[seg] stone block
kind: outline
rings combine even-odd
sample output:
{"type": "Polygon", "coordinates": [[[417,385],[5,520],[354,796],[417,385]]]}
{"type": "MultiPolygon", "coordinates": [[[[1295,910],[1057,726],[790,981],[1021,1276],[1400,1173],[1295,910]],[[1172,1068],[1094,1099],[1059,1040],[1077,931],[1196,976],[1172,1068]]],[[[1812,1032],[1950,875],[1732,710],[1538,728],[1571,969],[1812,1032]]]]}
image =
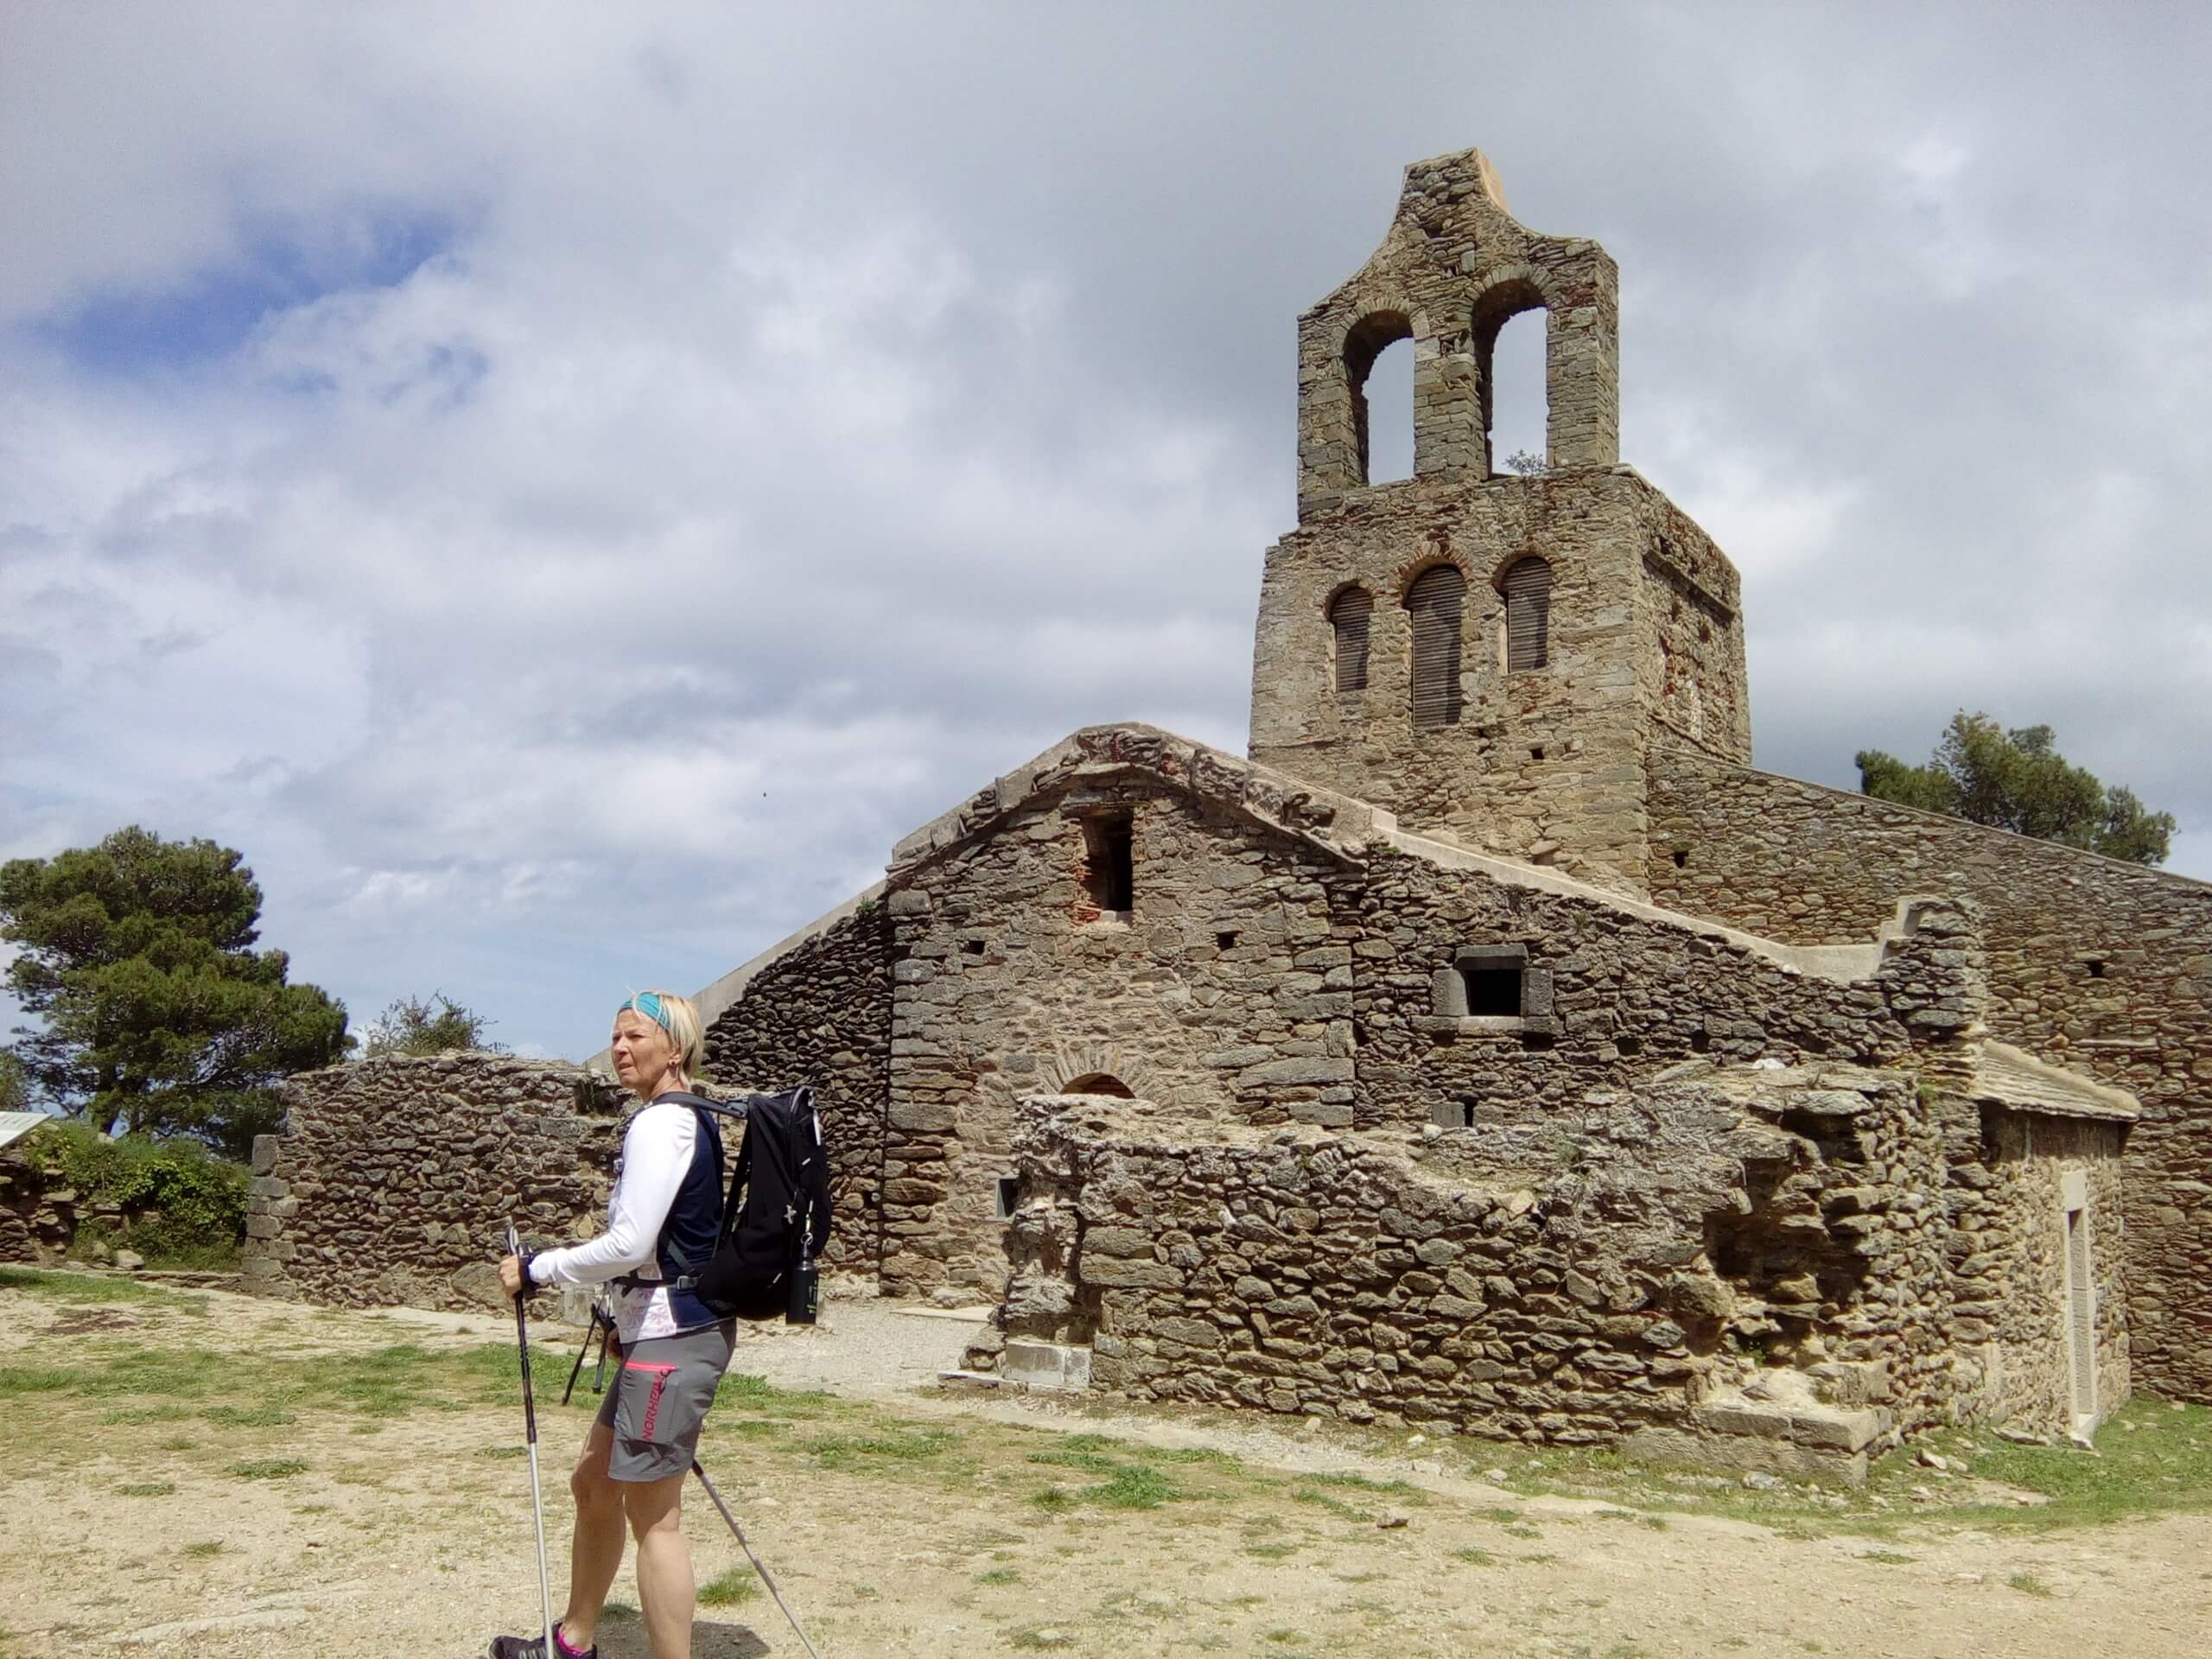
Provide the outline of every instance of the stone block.
{"type": "Polygon", "coordinates": [[[1009,1383],[1055,1391],[1084,1391],[1090,1388],[1092,1377],[1092,1355],[1090,1347],[1009,1338],[1000,1357],[999,1372],[1009,1383]]]}
{"type": "Polygon", "coordinates": [[[1147,1261],[1135,1261],[1108,1257],[1092,1257],[1086,1253],[1079,1259],[1079,1276],[1084,1282],[1100,1287],[1165,1289],[1180,1288],[1185,1282],[1185,1274],[1171,1265],[1147,1261]]]}
{"type": "Polygon", "coordinates": [[[1855,1453],[1868,1446],[1890,1426],[1890,1414],[1878,1408],[1856,1410],[1795,1410],[1789,1416],[1789,1438],[1802,1446],[1855,1453]]]}

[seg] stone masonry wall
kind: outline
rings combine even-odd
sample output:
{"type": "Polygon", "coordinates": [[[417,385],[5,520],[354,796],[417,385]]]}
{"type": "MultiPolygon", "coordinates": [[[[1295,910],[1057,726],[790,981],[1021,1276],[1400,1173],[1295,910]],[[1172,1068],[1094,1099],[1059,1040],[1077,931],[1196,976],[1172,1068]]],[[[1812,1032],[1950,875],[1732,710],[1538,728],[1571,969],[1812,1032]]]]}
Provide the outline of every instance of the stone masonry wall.
{"type": "Polygon", "coordinates": [[[1891,982],[1838,983],[1789,971],[1737,944],[1626,913],[1599,899],[1509,886],[1384,849],[1339,876],[1332,909],[1338,946],[1353,964],[1352,1011],[1357,1032],[1357,1125],[1541,1121],[1596,1086],[1628,1087],[1695,1054],[1722,1059],[1845,1060],[1875,1065],[1904,1063],[1912,1052],[1908,1029],[1885,1001],[1891,982]],[[1533,985],[1520,1020],[1457,1019],[1439,1014],[1436,986],[1463,948],[1520,947],[1533,985]]]}
{"type": "Polygon", "coordinates": [[[1702,1434],[1727,1397],[1780,1372],[1852,1380],[1852,1409],[1808,1404],[1801,1432],[1855,1452],[1946,1412],[1961,1387],[1945,1334],[1951,1296],[1944,1210],[1924,1197],[1941,1174],[1942,1136],[1901,1075],[1836,1065],[1770,1072],[1696,1065],[1633,1096],[1598,1090],[1542,1125],[1370,1134],[1178,1122],[1142,1103],[1032,1098],[1022,1104],[1017,1272],[1001,1323],[1007,1333],[1092,1343],[1092,1385],[1126,1394],[1396,1424],[1440,1422],[1474,1434],[1567,1443],[1611,1442],[1654,1425],[1702,1434]]]}
{"type": "Polygon", "coordinates": [[[602,1224],[626,1117],[612,1090],[586,1087],[590,1112],[578,1111],[578,1087],[587,1075],[574,1067],[467,1052],[429,1057],[366,1060],[296,1076],[285,1083],[286,1130],[258,1139],[254,1152],[244,1273],[246,1289],[290,1299],[351,1306],[479,1306],[496,1290],[493,1273],[509,1217],[526,1238],[558,1242],[593,1236],[602,1224]]]}
{"type": "Polygon", "coordinates": [[[20,1147],[0,1155],[0,1262],[38,1262],[64,1254],[74,1233],[76,1194],[20,1147]]]}
{"type": "Polygon", "coordinates": [[[707,1034],[707,1070],[717,1080],[749,1090],[773,1092],[803,1082],[812,1085],[831,1158],[834,1230],[825,1264],[873,1274],[880,1268],[884,1132],[889,1098],[892,940],[888,912],[876,906],[863,907],[760,969],[733,1006],[713,1021],[707,1034]]]}
{"type": "Polygon", "coordinates": [[[2125,1226],[2134,1382],[2180,1398],[2212,1399],[2212,886],[1674,750],[1652,758],[1652,896],[1657,901],[1795,943],[1841,942],[1871,938],[1908,892],[1948,892],[1978,900],[1983,917],[1991,995],[1986,1017],[1993,1036],[2135,1094],[2144,1115],[2128,1140],[2125,1226]]]}
{"type": "Polygon", "coordinates": [[[1267,557],[1255,638],[1250,746],[1254,760],[1393,810],[1406,827],[1635,891],[1645,881],[1644,750],[1652,726],[1672,725],[1719,753],[1749,758],[1749,716],[1735,571],[1700,529],[1629,468],[1441,486],[1415,481],[1366,491],[1281,538],[1267,557]],[[1465,579],[1458,722],[1416,732],[1411,721],[1412,622],[1404,595],[1419,575],[1441,563],[1455,565],[1465,579]],[[1508,672],[1501,577],[1528,554],[1541,555],[1551,569],[1548,659],[1542,667],[1508,672]],[[1372,597],[1366,688],[1338,692],[1329,605],[1353,586],[1372,597]]]}
{"type": "Polygon", "coordinates": [[[1102,772],[1026,803],[995,831],[915,868],[887,898],[896,938],[885,1193],[886,1287],[905,1293],[963,1282],[995,1298],[1006,1274],[997,1182],[1010,1174],[1015,1096],[1098,1077],[1184,1111],[1281,1118],[1295,1104],[1334,1102],[1349,1112],[1353,1065],[1348,969],[1330,950],[1332,855],[1197,796],[1164,791],[1155,779],[1102,772]],[[1085,824],[1126,813],[1132,837],[1135,901],[1127,917],[1103,914],[1086,886],[1091,853],[1085,824]]]}

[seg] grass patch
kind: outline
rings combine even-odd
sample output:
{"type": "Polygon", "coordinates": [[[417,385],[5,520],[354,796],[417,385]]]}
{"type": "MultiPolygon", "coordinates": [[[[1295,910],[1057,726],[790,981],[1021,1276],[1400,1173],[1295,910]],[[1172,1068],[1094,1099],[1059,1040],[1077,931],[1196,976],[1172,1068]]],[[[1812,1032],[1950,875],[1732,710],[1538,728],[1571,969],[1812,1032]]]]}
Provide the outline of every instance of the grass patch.
{"type": "Polygon", "coordinates": [[[1309,1484],[1381,1494],[1396,1495],[1414,1502],[1425,1501],[1427,1495],[1419,1489],[1401,1479],[1379,1481],[1351,1472],[1332,1472],[1304,1475],[1301,1478],[1309,1484]]]}
{"type": "Polygon", "coordinates": [[[1159,1471],[1133,1466],[1118,1469],[1103,1484],[1088,1490],[1083,1496],[1110,1507],[1148,1510],[1182,1496],[1159,1471]]]}
{"type": "Polygon", "coordinates": [[[136,1303],[206,1311],[207,1304],[204,1297],[181,1295],[120,1274],[78,1273],[22,1267],[0,1267],[0,1289],[23,1290],[49,1300],[96,1304],[136,1303]]]}
{"type": "Polygon", "coordinates": [[[122,1496],[139,1497],[168,1496],[173,1494],[176,1490],[174,1483],[167,1481],[130,1482],[119,1485],[116,1490],[122,1496]]]}
{"type": "Polygon", "coordinates": [[[1001,1567],[991,1568],[975,1575],[973,1581],[978,1585],[1005,1586],[1019,1583],[1021,1578],[1019,1571],[1011,1567],[1001,1567]]]}
{"type": "Polygon", "coordinates": [[[205,1559],[221,1554],[226,1546],[218,1541],[207,1541],[194,1543],[183,1547],[180,1554],[188,1558],[205,1559]]]}
{"type": "Polygon", "coordinates": [[[200,1414],[211,1424],[225,1427],[271,1427],[296,1424],[296,1418],[275,1403],[265,1402],[251,1408],[223,1406],[209,1408],[200,1414]]]}
{"type": "Polygon", "coordinates": [[[189,1409],[177,1405],[113,1408],[102,1413],[99,1419],[102,1423],[110,1425],[138,1424],[179,1421],[196,1415],[189,1409]]]}
{"type": "Polygon", "coordinates": [[[1889,1565],[1913,1564],[1918,1558],[1908,1554],[1887,1549],[1874,1549],[1865,1552],[1859,1558],[1866,1560],[1889,1565]]]}
{"type": "Polygon", "coordinates": [[[740,1605],[757,1599],[761,1591],[756,1576],[749,1567],[739,1567],[727,1570],[698,1587],[697,1599],[702,1605],[718,1607],[740,1605]]]}
{"type": "Polygon", "coordinates": [[[1476,1548],[1470,1547],[1454,1550],[1451,1553],[1453,1559],[1472,1565],[1487,1567],[1496,1564],[1497,1558],[1490,1552],[1476,1548]]]}
{"type": "Polygon", "coordinates": [[[491,1445],[480,1448],[479,1455],[493,1459],[523,1459],[528,1455],[529,1448],[526,1444],[518,1445],[491,1445]]]}
{"type": "Polygon", "coordinates": [[[892,1427],[872,1434],[821,1436],[807,1442],[804,1449],[826,1468],[853,1469],[883,1464],[912,1464],[934,1459],[959,1442],[961,1436],[954,1431],[934,1427],[912,1429],[892,1427]]]}
{"type": "Polygon", "coordinates": [[[308,1466],[303,1460],[289,1458],[274,1458],[238,1461],[227,1466],[226,1472],[240,1478],[258,1480],[283,1478],[305,1472],[308,1466]]]}
{"type": "Polygon", "coordinates": [[[2023,1570],[2015,1572],[2007,1577],[2005,1583],[2012,1589],[2033,1597],[2050,1598],[2055,1593],[2048,1585],[2031,1571],[2023,1570]]]}

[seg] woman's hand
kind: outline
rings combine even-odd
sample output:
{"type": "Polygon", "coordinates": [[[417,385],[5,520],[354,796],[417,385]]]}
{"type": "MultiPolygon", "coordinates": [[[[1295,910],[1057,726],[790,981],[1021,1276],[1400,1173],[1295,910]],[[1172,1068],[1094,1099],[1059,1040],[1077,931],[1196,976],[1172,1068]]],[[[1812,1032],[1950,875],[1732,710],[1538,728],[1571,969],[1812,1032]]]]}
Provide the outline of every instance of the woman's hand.
{"type": "Polygon", "coordinates": [[[509,1254],[500,1260],[498,1269],[500,1284],[505,1295],[512,1300],[519,1296],[524,1287],[522,1258],[509,1254]]]}

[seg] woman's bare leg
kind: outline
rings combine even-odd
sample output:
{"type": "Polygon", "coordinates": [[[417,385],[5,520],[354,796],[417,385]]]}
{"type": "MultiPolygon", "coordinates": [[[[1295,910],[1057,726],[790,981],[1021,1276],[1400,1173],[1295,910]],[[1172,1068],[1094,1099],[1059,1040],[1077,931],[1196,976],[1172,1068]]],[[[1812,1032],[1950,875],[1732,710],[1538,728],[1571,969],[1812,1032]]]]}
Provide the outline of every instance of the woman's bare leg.
{"type": "Polygon", "coordinates": [[[570,1487],[575,1501],[575,1519],[571,1548],[571,1572],[567,1609],[561,1620],[562,1636],[575,1648],[592,1647],[601,1611],[620,1566],[625,1546],[625,1485],[611,1479],[607,1472],[613,1435],[607,1426],[594,1422],[571,1476],[570,1487]]]}
{"type": "Polygon", "coordinates": [[[637,1570],[642,1615],[655,1659],[690,1659],[692,1624],[696,1609],[696,1587],[688,1545],[681,1531],[680,1504],[685,1475],[681,1473],[656,1481],[624,1484],[622,1494],[630,1527],[639,1544],[637,1570]]]}

